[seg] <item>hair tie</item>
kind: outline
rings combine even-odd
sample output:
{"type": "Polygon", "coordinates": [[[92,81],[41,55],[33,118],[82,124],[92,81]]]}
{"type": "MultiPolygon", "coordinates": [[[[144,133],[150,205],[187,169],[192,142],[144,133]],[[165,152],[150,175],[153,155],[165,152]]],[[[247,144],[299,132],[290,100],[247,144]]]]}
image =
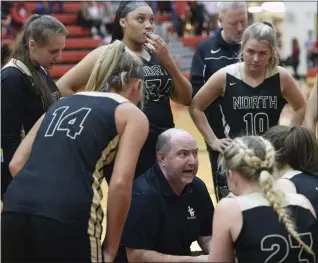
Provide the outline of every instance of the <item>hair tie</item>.
{"type": "Polygon", "coordinates": [[[273,29],[274,29],[273,25],[269,22],[267,21],[263,21],[262,23],[272,28],[273,29]]]}
{"type": "Polygon", "coordinates": [[[120,82],[120,77],[117,75],[112,75],[109,77],[109,81],[107,82],[111,83],[120,82]]]}

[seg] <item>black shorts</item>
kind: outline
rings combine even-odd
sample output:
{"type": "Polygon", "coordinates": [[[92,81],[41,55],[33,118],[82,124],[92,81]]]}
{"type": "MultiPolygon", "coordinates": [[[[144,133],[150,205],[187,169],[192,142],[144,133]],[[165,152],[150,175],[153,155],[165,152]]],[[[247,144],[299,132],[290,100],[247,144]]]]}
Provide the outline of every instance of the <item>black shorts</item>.
{"type": "Polygon", "coordinates": [[[2,262],[70,262],[103,262],[101,250],[101,242],[96,238],[89,237],[86,232],[63,223],[48,218],[17,213],[3,213],[1,217],[1,240],[2,262]]]}

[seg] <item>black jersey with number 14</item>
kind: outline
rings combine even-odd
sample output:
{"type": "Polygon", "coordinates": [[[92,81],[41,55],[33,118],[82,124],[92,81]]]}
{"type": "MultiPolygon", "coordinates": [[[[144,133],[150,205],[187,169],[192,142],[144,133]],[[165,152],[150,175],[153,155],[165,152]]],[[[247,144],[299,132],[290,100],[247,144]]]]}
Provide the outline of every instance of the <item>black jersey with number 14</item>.
{"type": "Polygon", "coordinates": [[[102,194],[101,184],[104,177],[110,178],[119,140],[115,120],[115,111],[117,106],[128,101],[118,94],[99,92],[83,92],[59,100],[48,110],[35,139],[29,159],[23,168],[13,179],[4,198],[4,212],[15,212],[47,217],[84,230],[90,235],[100,238],[102,233],[103,210],[101,206],[102,194]]]}

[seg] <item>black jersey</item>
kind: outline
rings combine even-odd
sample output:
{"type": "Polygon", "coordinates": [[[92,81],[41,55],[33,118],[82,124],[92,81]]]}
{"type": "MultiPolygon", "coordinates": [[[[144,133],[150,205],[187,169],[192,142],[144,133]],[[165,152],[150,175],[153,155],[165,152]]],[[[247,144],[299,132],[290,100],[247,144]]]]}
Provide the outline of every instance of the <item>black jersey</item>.
{"type": "Polygon", "coordinates": [[[100,238],[102,231],[103,210],[100,204],[102,197],[101,183],[104,177],[110,177],[112,174],[104,174],[104,168],[113,164],[116,154],[119,138],[116,127],[115,118],[116,107],[121,103],[128,102],[125,98],[117,94],[98,92],[82,92],[72,96],[60,99],[49,109],[40,127],[33,145],[32,151],[27,162],[20,172],[15,176],[4,197],[4,212],[16,212],[48,217],[88,231],[89,234],[100,238]]]}
{"type": "Polygon", "coordinates": [[[286,173],[282,176],[282,178],[291,180],[295,186],[297,193],[301,194],[307,197],[308,199],[312,204],[316,212],[316,215],[318,215],[318,177],[316,176],[301,172],[301,171],[294,170],[286,173]]]}
{"type": "Polygon", "coordinates": [[[150,60],[143,59],[143,67],[145,87],[145,99],[144,112],[148,119],[151,127],[154,128],[165,129],[174,127],[173,117],[171,108],[170,103],[170,98],[172,91],[172,87],[173,85],[171,76],[168,73],[156,60],[152,55],[150,60]]]}
{"type": "MultiPolygon", "coordinates": [[[[12,178],[9,171],[9,163],[21,141],[21,131],[23,130],[26,135],[35,123],[48,108],[40,94],[34,87],[34,82],[30,70],[20,61],[12,58],[9,63],[7,63],[1,71],[1,147],[3,150],[3,156],[4,162],[1,166],[1,193],[4,193],[12,178]]],[[[62,96],[61,95],[49,74],[40,66],[38,70],[42,78],[46,83],[55,101],[62,96]]]]}
{"type": "MultiPolygon", "coordinates": [[[[315,258],[302,249],[298,243],[287,231],[284,224],[279,221],[278,215],[272,208],[262,194],[258,193],[254,193],[243,196],[236,197],[241,207],[243,219],[243,225],[239,235],[234,245],[238,262],[311,262],[315,262],[315,258]]],[[[305,198],[301,195],[295,194],[287,194],[287,207],[290,212],[291,217],[301,238],[314,252],[318,244],[317,230],[318,228],[317,220],[310,211],[305,198]]]]}
{"type": "Polygon", "coordinates": [[[240,70],[241,63],[237,63],[221,69],[226,72],[226,85],[220,108],[222,116],[222,121],[225,134],[226,137],[234,138],[238,136],[249,135],[256,135],[260,136],[273,126],[277,125],[279,122],[280,115],[287,101],[283,97],[281,92],[280,79],[279,73],[277,71],[268,73],[263,83],[258,86],[253,88],[244,82],[241,77],[240,70]]]}
{"type": "MultiPolygon", "coordinates": [[[[193,95],[195,95],[199,90],[208,80],[212,75],[220,69],[225,67],[231,64],[238,62],[238,57],[240,45],[227,43],[222,36],[222,29],[217,32],[215,36],[203,41],[197,46],[192,62],[190,76],[190,81],[192,85],[193,89],[193,95]]],[[[224,131],[222,128],[222,117],[220,111],[219,105],[221,100],[218,98],[205,109],[205,113],[208,121],[214,132],[218,138],[224,138],[224,131]]]]}

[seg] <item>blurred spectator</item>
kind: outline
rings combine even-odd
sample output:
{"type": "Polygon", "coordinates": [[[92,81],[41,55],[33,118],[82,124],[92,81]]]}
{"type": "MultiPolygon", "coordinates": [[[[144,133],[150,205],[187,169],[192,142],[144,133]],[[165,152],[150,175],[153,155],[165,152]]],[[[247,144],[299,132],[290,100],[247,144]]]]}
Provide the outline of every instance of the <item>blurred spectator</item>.
{"type": "Polygon", "coordinates": [[[171,13],[172,9],[172,5],[171,1],[157,1],[158,8],[161,14],[170,13],[171,13]]]}
{"type": "Polygon", "coordinates": [[[292,49],[291,64],[292,68],[293,67],[294,72],[294,76],[298,81],[299,79],[298,68],[300,60],[299,61],[300,54],[300,50],[297,38],[293,38],[292,41],[292,49]]]}
{"type": "Polygon", "coordinates": [[[101,5],[96,2],[98,1],[84,1],[86,2],[81,2],[81,8],[78,14],[78,24],[84,27],[90,28],[92,33],[92,37],[95,38],[102,38],[106,37],[105,26],[102,30],[105,8],[101,5]],[[104,33],[102,31],[103,29],[104,33]]]}
{"type": "Polygon", "coordinates": [[[5,19],[7,15],[10,15],[10,11],[13,6],[14,6],[14,2],[2,1],[1,2],[1,19],[5,19]]]}
{"type": "Polygon", "coordinates": [[[313,53],[315,43],[315,39],[313,37],[313,32],[314,31],[310,30],[308,32],[308,38],[306,42],[305,43],[305,47],[307,58],[307,65],[308,67],[312,67],[314,66],[313,53]]]}
{"type": "Polygon", "coordinates": [[[158,10],[158,1],[146,1],[151,8],[154,14],[156,14],[158,10]]]}
{"type": "Polygon", "coordinates": [[[14,40],[12,30],[10,26],[11,20],[11,16],[9,15],[7,15],[6,19],[2,19],[1,22],[1,67],[5,64],[10,54],[12,45],[14,40]]]}
{"type": "Polygon", "coordinates": [[[63,1],[48,1],[48,5],[49,11],[50,14],[54,13],[55,9],[54,11],[54,8],[57,3],[59,7],[59,13],[63,13],[64,12],[63,5],[63,1]]]}
{"type": "Polygon", "coordinates": [[[176,10],[177,22],[175,26],[176,28],[177,34],[179,37],[183,37],[186,23],[186,18],[188,14],[189,17],[189,6],[187,1],[176,1],[175,4],[176,10]]]}
{"type": "Polygon", "coordinates": [[[48,13],[48,11],[45,3],[43,2],[45,1],[39,1],[36,6],[35,11],[36,14],[43,15],[48,13]]]}
{"type": "Polygon", "coordinates": [[[191,14],[191,23],[194,27],[194,32],[196,36],[202,35],[203,30],[204,18],[204,6],[200,3],[197,1],[189,1],[190,10],[191,14]]]}
{"type": "Polygon", "coordinates": [[[11,9],[12,22],[12,26],[18,28],[20,30],[24,23],[32,14],[28,8],[26,7],[24,2],[15,2],[15,4],[11,9]]]}
{"type": "Polygon", "coordinates": [[[207,24],[207,34],[212,37],[215,35],[215,31],[218,30],[219,30],[218,25],[218,19],[216,10],[217,2],[212,2],[200,1],[204,9],[204,13],[205,21],[207,24]]]}

